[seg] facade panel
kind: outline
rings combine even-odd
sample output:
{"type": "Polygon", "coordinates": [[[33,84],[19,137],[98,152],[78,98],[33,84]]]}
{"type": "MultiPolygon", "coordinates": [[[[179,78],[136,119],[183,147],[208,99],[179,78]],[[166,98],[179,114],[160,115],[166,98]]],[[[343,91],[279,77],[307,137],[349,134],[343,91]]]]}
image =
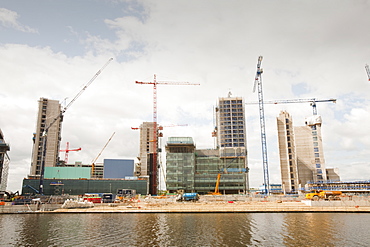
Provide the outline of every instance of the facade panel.
{"type": "Polygon", "coordinates": [[[120,178],[131,177],[133,176],[134,166],[134,160],[124,159],[104,159],[104,170],[103,175],[104,173],[104,178],[120,178]]]}

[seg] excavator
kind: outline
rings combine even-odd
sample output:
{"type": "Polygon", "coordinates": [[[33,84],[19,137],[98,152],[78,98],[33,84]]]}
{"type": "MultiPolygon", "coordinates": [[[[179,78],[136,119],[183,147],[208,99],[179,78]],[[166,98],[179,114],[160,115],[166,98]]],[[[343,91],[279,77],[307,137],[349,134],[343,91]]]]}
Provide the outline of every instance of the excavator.
{"type": "Polygon", "coordinates": [[[19,191],[17,191],[14,193],[7,191],[0,191],[0,201],[6,202],[10,202],[19,197],[19,191]]]}

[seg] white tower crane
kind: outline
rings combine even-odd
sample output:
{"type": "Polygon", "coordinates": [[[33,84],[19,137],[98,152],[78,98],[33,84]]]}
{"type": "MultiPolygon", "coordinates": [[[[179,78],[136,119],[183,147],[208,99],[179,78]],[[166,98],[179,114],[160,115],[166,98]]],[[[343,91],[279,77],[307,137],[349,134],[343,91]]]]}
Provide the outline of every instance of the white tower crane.
{"type": "MultiPolygon", "coordinates": [[[[282,100],[275,100],[265,101],[262,103],[267,104],[277,104],[296,103],[310,103],[310,104],[313,108],[313,115],[317,115],[317,110],[316,103],[321,102],[331,102],[336,103],[336,99],[320,99],[312,98],[310,99],[300,99],[282,100]]],[[[247,102],[246,105],[260,104],[259,103],[259,102],[247,102]]]]}
{"type": "Polygon", "coordinates": [[[46,137],[49,129],[59,118],[61,122],[62,120],[63,122],[63,115],[66,111],[77,99],[86,89],[100,74],[105,67],[114,59],[110,58],[106,63],[90,80],[83,88],[69,103],[61,112],[45,129],[42,136],[43,145],[42,148],[42,155],[41,166],[40,175],[39,192],[42,196],[43,192],[44,173],[45,167],[45,163],[47,138],[46,137]]]}

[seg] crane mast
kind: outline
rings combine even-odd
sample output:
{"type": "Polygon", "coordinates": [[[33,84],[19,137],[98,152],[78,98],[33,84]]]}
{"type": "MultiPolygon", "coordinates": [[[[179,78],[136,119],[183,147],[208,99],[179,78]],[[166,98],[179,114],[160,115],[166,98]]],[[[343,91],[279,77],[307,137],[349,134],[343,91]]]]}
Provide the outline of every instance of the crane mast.
{"type": "Polygon", "coordinates": [[[42,196],[43,192],[43,186],[44,178],[45,164],[46,152],[47,142],[47,138],[48,131],[50,128],[59,118],[62,123],[63,119],[64,115],[63,115],[66,111],[77,99],[86,89],[101,73],[104,68],[114,59],[110,58],[105,64],[89,81],[83,88],[69,103],[61,112],[45,129],[42,135],[42,157],[41,162],[40,177],[39,188],[39,192],[42,196]]]}
{"type": "Polygon", "coordinates": [[[264,183],[264,192],[265,194],[269,194],[270,185],[269,182],[268,160],[267,153],[266,133],[265,128],[264,106],[263,96],[262,83],[262,77],[263,69],[261,68],[262,58],[264,57],[260,56],[258,57],[257,70],[254,85],[253,92],[255,92],[257,86],[258,90],[259,107],[260,123],[261,135],[262,151],[263,161],[264,183]]]}
{"type": "Polygon", "coordinates": [[[368,64],[366,64],[365,67],[368,77],[369,82],[370,80],[370,69],[368,64]]]}

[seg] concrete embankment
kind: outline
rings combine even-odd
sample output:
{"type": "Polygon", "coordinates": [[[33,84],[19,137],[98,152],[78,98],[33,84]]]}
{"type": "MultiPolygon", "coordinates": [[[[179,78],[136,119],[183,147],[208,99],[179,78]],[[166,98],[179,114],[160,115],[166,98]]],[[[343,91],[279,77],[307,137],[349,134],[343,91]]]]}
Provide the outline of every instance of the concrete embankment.
{"type": "Polygon", "coordinates": [[[269,212],[273,213],[290,212],[343,212],[370,213],[370,201],[368,197],[344,198],[340,201],[312,201],[301,198],[281,197],[257,198],[242,196],[218,196],[214,197],[208,196],[202,196],[200,200],[196,202],[176,202],[174,197],[149,197],[118,203],[94,204],[94,206],[89,208],[68,208],[70,209],[61,208],[61,204],[24,205],[9,205],[0,208],[0,213],[250,213],[269,212]]]}
{"type": "Polygon", "coordinates": [[[284,212],[365,212],[370,213],[370,206],[361,206],[355,205],[351,206],[335,205],[330,205],[332,202],[324,202],[328,205],[323,204],[319,206],[310,206],[302,202],[278,202],[274,203],[268,202],[255,202],[251,203],[241,202],[236,202],[230,203],[228,202],[222,203],[182,202],[178,203],[156,204],[137,203],[132,205],[117,205],[111,206],[107,205],[101,206],[96,206],[92,208],[76,209],[58,209],[52,212],[57,213],[244,213],[271,212],[275,213],[284,212]]]}

